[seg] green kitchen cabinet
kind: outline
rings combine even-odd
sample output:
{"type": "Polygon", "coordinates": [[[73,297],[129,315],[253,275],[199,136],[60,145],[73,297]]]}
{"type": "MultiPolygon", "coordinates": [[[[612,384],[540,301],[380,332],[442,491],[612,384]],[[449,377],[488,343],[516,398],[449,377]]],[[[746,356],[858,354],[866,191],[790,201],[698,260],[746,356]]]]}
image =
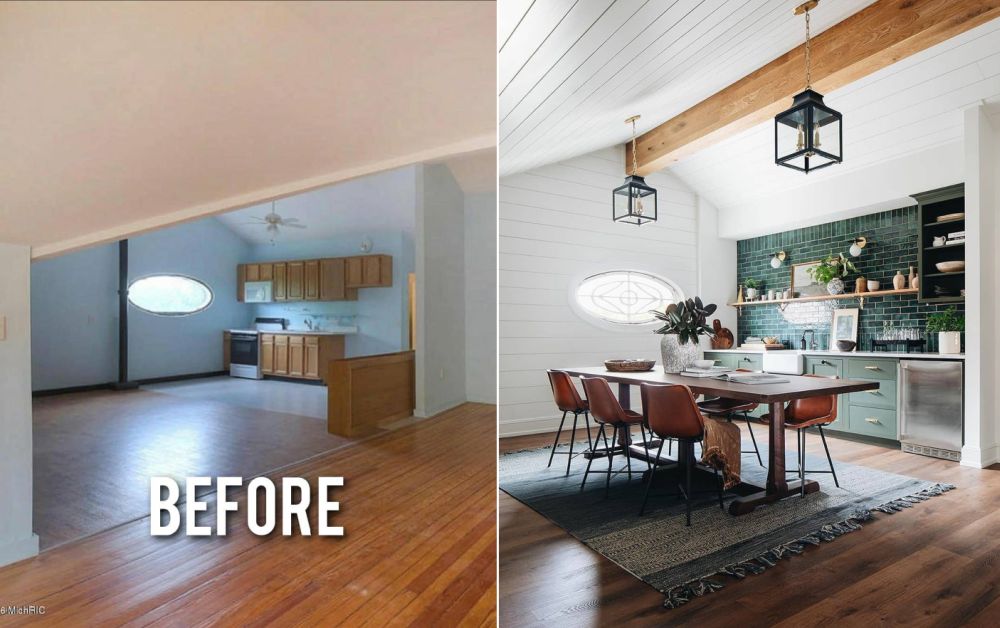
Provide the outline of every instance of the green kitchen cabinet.
{"type": "MultiPolygon", "coordinates": [[[[818,376],[844,378],[844,361],[840,358],[832,358],[824,356],[804,356],[804,373],[818,376]]],[[[829,429],[843,431],[849,431],[847,414],[848,408],[847,395],[838,395],[837,418],[834,422],[830,424],[829,429]]]]}

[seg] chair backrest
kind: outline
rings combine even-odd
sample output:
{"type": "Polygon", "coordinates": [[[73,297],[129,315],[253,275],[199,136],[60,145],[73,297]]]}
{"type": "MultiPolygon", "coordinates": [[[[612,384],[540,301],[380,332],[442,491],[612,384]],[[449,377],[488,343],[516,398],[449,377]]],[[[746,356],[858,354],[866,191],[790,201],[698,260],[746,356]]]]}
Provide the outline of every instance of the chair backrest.
{"type": "MultiPolygon", "coordinates": [[[[793,418],[799,421],[818,419],[827,419],[832,423],[837,417],[837,394],[793,400],[789,402],[785,412],[786,418],[793,418]]],[[[806,373],[805,377],[837,379],[836,376],[829,377],[806,373]]]]}
{"type": "Polygon", "coordinates": [[[560,411],[581,412],[586,409],[585,405],[580,395],[569,374],[563,371],[553,370],[548,370],[547,372],[555,402],[560,411]]]}
{"type": "Polygon", "coordinates": [[[619,402],[613,393],[606,379],[599,377],[581,377],[589,406],[591,416],[596,420],[603,423],[615,423],[624,421],[625,413],[619,402]]]}
{"type": "Polygon", "coordinates": [[[704,434],[704,419],[689,388],[683,385],[641,383],[640,388],[644,417],[647,424],[656,434],[663,438],[700,439],[704,434]]]}

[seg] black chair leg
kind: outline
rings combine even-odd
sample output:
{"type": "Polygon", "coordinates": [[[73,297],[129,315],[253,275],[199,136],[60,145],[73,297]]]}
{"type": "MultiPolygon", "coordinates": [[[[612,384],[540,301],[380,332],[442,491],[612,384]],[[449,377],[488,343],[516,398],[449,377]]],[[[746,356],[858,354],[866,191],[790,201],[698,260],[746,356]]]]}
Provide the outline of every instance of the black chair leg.
{"type": "MultiPolygon", "coordinates": [[[[649,460],[649,447],[648,442],[646,438],[646,433],[644,427],[641,426],[641,429],[640,429],[643,441],[643,448],[646,453],[647,463],[647,469],[650,470],[653,468],[651,463],[649,460]]],[[[661,449],[662,447],[662,441],[661,443],[661,449]]]]}
{"type": "Polygon", "coordinates": [[[839,488],[839,483],[835,471],[831,456],[825,439],[825,435],[821,424],[818,428],[821,437],[828,461],[830,468],[831,473],[835,482],[835,486],[839,488]]]}
{"type": "Polygon", "coordinates": [[[800,497],[804,498],[806,494],[804,485],[805,479],[805,429],[797,430],[799,437],[798,449],[799,451],[799,468],[800,490],[800,497]]]}
{"type": "Polygon", "coordinates": [[[686,506],[686,526],[690,527],[691,523],[691,477],[693,473],[694,459],[694,443],[688,443],[688,451],[686,463],[685,478],[685,489],[684,494],[686,506]]]}
{"type": "Polygon", "coordinates": [[[550,455],[550,458],[547,467],[551,467],[555,451],[558,444],[561,433],[566,416],[567,412],[568,411],[564,411],[560,423],[560,425],[557,431],[550,455]]]}
{"type": "Polygon", "coordinates": [[[759,465],[763,467],[762,459],[759,450],[748,414],[747,412],[743,412],[744,416],[751,438],[754,447],[755,453],[758,459],[759,465]]]}
{"type": "MultiPolygon", "coordinates": [[[[583,479],[581,483],[580,492],[584,490],[588,475],[589,475],[594,458],[595,450],[593,446],[591,446],[590,453],[591,453],[583,479]]],[[[600,426],[599,431],[595,438],[599,442],[604,435],[604,425],[603,422],[600,426]]],[[[606,444],[606,437],[605,442],[606,444]]]]}
{"type": "MultiPolygon", "coordinates": [[[[606,487],[605,498],[609,498],[610,482],[613,470],[613,459],[617,436],[617,429],[612,426],[612,435],[611,446],[608,450],[608,470],[606,480],[606,487]]],[[[607,440],[605,435],[605,444],[607,440]]]]}
{"type": "Polygon", "coordinates": [[[570,442],[569,447],[566,475],[569,475],[571,463],[573,458],[573,450],[575,442],[575,435],[579,413],[574,412],[574,416],[570,442]]]}
{"type": "Polygon", "coordinates": [[[718,469],[714,469],[717,483],[717,488],[718,498],[720,509],[725,510],[723,502],[723,493],[724,489],[721,475],[718,469]]]}
{"type": "MultiPolygon", "coordinates": [[[[649,492],[653,482],[653,477],[657,468],[654,464],[649,471],[649,476],[647,479],[643,500],[640,509],[639,516],[642,516],[648,500],[649,492]]],[[[663,444],[661,440],[656,456],[656,460],[658,461],[663,448],[663,444]]]]}
{"type": "Polygon", "coordinates": [[[582,413],[584,414],[586,431],[587,433],[588,446],[589,446],[591,451],[593,451],[593,443],[591,437],[591,427],[589,421],[589,414],[586,410],[582,413]]]}
{"type": "Polygon", "coordinates": [[[631,471],[631,462],[630,445],[629,441],[631,436],[630,428],[626,425],[621,427],[625,434],[629,436],[629,440],[622,439],[624,454],[626,458],[626,463],[627,469],[628,479],[630,482],[632,478],[631,471]]]}

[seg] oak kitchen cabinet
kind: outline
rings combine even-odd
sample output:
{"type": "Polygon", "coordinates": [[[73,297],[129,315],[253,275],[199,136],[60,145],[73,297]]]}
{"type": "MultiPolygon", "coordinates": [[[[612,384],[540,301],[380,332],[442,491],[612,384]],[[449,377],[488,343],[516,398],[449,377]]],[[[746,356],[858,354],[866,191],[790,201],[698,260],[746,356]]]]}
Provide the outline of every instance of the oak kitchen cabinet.
{"type": "Polygon", "coordinates": [[[294,301],[327,301],[358,300],[357,288],[386,287],[392,286],[392,256],[378,254],[343,258],[329,258],[240,264],[237,268],[237,301],[245,301],[245,283],[249,281],[270,281],[272,285],[272,297],[275,302],[294,301]]]}
{"type": "Polygon", "coordinates": [[[261,370],[264,375],[276,375],[286,377],[317,380],[324,379],[329,361],[344,358],[344,336],[325,334],[269,334],[260,334],[260,352],[261,370]]]}

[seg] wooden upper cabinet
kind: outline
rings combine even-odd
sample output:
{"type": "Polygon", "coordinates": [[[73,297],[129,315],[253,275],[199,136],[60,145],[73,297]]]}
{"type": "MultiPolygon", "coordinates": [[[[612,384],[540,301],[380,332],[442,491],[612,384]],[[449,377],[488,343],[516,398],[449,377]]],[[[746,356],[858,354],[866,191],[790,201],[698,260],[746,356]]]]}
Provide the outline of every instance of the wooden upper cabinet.
{"type": "Polygon", "coordinates": [[[263,263],[259,265],[259,281],[273,281],[273,263],[263,263]]]}
{"type": "Polygon", "coordinates": [[[246,281],[249,282],[260,281],[260,264],[246,264],[246,281]]]}
{"type": "Polygon", "coordinates": [[[300,261],[291,261],[286,264],[287,268],[286,289],[287,300],[292,301],[303,300],[304,296],[304,263],[300,261]]]}
{"type": "Polygon", "coordinates": [[[304,296],[305,300],[319,300],[320,294],[320,260],[309,260],[304,262],[304,296]]]}
{"type": "Polygon", "coordinates": [[[347,288],[387,287],[392,285],[392,257],[388,255],[370,255],[347,258],[347,288]]]}
{"type": "Polygon", "coordinates": [[[237,267],[237,302],[243,302],[245,297],[245,283],[246,279],[245,272],[245,265],[239,264],[237,267]]]}
{"type": "Polygon", "coordinates": [[[348,290],[346,286],[346,260],[342,258],[328,258],[320,260],[320,291],[319,300],[324,301],[351,300],[356,299],[356,289],[348,290]]]}
{"type": "Polygon", "coordinates": [[[287,300],[286,285],[287,264],[283,262],[279,262],[272,265],[272,298],[276,301],[283,301],[287,300]]]}
{"type": "Polygon", "coordinates": [[[363,271],[364,257],[351,257],[346,259],[346,283],[347,287],[352,288],[363,287],[364,283],[364,275],[363,271]]]}

